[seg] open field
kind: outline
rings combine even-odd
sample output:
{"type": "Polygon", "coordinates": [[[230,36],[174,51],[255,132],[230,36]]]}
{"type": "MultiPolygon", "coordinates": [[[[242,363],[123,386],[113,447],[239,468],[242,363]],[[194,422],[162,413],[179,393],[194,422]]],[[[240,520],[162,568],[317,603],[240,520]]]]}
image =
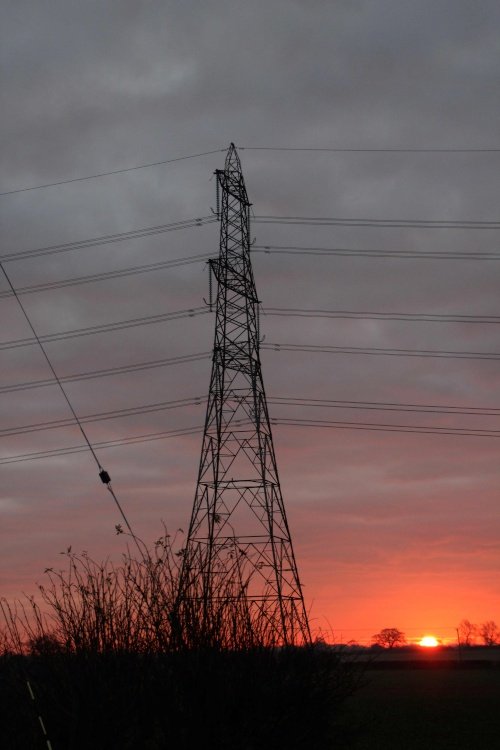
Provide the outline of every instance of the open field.
{"type": "Polygon", "coordinates": [[[241,750],[299,750],[495,750],[500,747],[500,668],[497,661],[446,662],[433,658],[405,661],[395,654],[366,665],[342,663],[333,652],[301,651],[287,652],[260,651],[237,654],[208,652],[161,655],[108,654],[50,655],[35,657],[10,657],[0,661],[0,702],[6,710],[0,729],[0,746],[6,750],[24,750],[44,744],[37,718],[38,710],[43,716],[55,748],[105,750],[109,748],[159,750],[172,746],[182,747],[201,746],[218,750],[237,747],[241,750]],[[29,677],[38,699],[32,706],[25,684],[29,677]]]}
{"type": "Polygon", "coordinates": [[[165,750],[203,747],[208,750],[323,750],[336,742],[334,721],[342,713],[343,699],[357,683],[357,675],[333,653],[307,649],[259,650],[232,652],[203,649],[166,654],[107,653],[46,653],[35,656],[7,656],[0,660],[0,704],[5,712],[0,727],[0,749],[5,750],[35,750],[45,746],[37,715],[42,716],[54,750],[165,750]],[[36,699],[29,698],[28,679],[36,699]]]}
{"type": "Polygon", "coordinates": [[[428,668],[400,665],[396,668],[377,668],[367,670],[363,686],[352,696],[346,705],[341,720],[343,740],[336,747],[343,750],[455,750],[494,750],[500,747],[500,670],[499,666],[451,667],[429,664],[428,668]]]}

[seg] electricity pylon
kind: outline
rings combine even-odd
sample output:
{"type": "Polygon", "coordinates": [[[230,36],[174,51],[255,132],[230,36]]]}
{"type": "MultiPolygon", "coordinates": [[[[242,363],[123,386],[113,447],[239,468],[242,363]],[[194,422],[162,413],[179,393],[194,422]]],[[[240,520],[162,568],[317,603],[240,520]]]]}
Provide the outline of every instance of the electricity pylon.
{"type": "Polygon", "coordinates": [[[250,257],[250,208],[238,154],[232,143],[226,157],[224,170],[217,170],[217,213],[220,220],[220,250],[218,259],[210,261],[210,268],[217,282],[213,361],[197,486],[185,547],[181,577],[181,596],[187,599],[194,597],[204,605],[200,608],[201,619],[216,611],[220,599],[242,605],[250,628],[258,625],[267,632],[269,642],[286,645],[308,643],[311,636],[279,480],[259,355],[259,306],[250,257]]]}

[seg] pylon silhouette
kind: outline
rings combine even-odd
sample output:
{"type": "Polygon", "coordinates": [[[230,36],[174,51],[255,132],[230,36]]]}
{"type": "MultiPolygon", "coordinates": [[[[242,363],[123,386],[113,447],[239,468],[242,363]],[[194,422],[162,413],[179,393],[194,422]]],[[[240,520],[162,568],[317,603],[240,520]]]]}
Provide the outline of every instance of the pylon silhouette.
{"type": "Polygon", "coordinates": [[[311,642],[310,630],[280,486],[259,354],[259,306],[250,257],[250,207],[236,147],[232,143],[226,157],[224,170],[217,170],[217,211],[220,221],[220,250],[218,259],[210,261],[210,270],[217,282],[215,333],[212,370],[196,492],[183,557],[180,593],[185,602],[194,599],[203,605],[197,610],[208,627],[209,613],[213,613],[220,598],[242,605],[250,629],[257,624],[266,631],[269,643],[287,645],[311,642]]]}

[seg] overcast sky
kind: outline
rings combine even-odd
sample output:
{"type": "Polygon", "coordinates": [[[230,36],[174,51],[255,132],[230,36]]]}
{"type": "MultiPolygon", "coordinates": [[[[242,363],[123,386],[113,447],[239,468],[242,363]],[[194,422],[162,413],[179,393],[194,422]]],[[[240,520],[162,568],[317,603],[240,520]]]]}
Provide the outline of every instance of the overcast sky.
{"type": "MultiPolygon", "coordinates": [[[[419,0],[168,2],[3,0],[1,30],[2,83],[1,256],[210,215],[215,203],[214,169],[222,167],[230,141],[238,146],[254,214],[254,273],[264,312],[260,323],[266,343],[415,350],[499,353],[499,324],[277,317],[264,313],[276,307],[393,313],[499,316],[500,259],[484,260],[484,253],[499,253],[500,228],[347,227],[264,224],[257,217],[278,216],[447,221],[499,221],[500,103],[498,95],[500,6],[497,1],[419,0]],[[394,258],[257,252],[262,246],[471,254],[472,259],[394,258]],[[294,151],[252,150],[261,147],[364,149],[493,149],[481,152],[294,151]],[[52,187],[28,188],[211,151],[205,156],[52,187]]],[[[336,638],[366,640],[381,627],[397,626],[415,638],[426,630],[451,638],[459,619],[500,621],[500,440],[496,438],[275,425],[274,438],[284,496],[313,628],[332,628],[336,638]]],[[[11,597],[33,592],[46,567],[60,565],[59,552],[70,545],[97,558],[120,555],[124,542],[113,530],[120,519],[88,452],[0,465],[0,595],[11,597]]],[[[500,360],[289,352],[270,349],[261,352],[267,396],[500,409],[500,360]]],[[[42,335],[200,307],[209,292],[206,264],[197,263],[21,295],[36,332],[42,335]]],[[[92,443],[202,425],[211,364],[204,360],[69,383],[65,388],[79,416],[198,396],[201,404],[90,423],[85,427],[92,443]]],[[[187,525],[195,489],[201,433],[97,451],[137,533],[149,543],[157,537],[162,519],[172,532],[187,525]]],[[[218,252],[218,226],[213,223],[130,240],[4,262],[15,288],[218,252]]],[[[212,346],[214,317],[207,314],[48,343],[46,348],[59,376],[207,352],[212,346]]],[[[272,417],[500,431],[500,416],[269,405],[272,417]]],[[[52,386],[0,393],[1,430],[71,416],[59,390],[52,386]]],[[[83,444],[77,428],[69,427],[1,437],[1,458],[83,444]]],[[[0,350],[3,388],[50,377],[50,373],[36,345],[0,350]]],[[[0,297],[1,343],[32,336],[14,297],[0,297]]]]}

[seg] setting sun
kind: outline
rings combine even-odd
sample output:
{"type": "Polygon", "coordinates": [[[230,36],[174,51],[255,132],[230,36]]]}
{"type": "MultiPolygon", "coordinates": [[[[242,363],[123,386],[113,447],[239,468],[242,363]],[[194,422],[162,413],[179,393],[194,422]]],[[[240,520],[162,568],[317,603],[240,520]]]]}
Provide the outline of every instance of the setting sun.
{"type": "Polygon", "coordinates": [[[439,642],[434,636],[426,635],[419,641],[419,645],[423,647],[430,648],[434,648],[438,646],[439,646],[439,642]]]}

